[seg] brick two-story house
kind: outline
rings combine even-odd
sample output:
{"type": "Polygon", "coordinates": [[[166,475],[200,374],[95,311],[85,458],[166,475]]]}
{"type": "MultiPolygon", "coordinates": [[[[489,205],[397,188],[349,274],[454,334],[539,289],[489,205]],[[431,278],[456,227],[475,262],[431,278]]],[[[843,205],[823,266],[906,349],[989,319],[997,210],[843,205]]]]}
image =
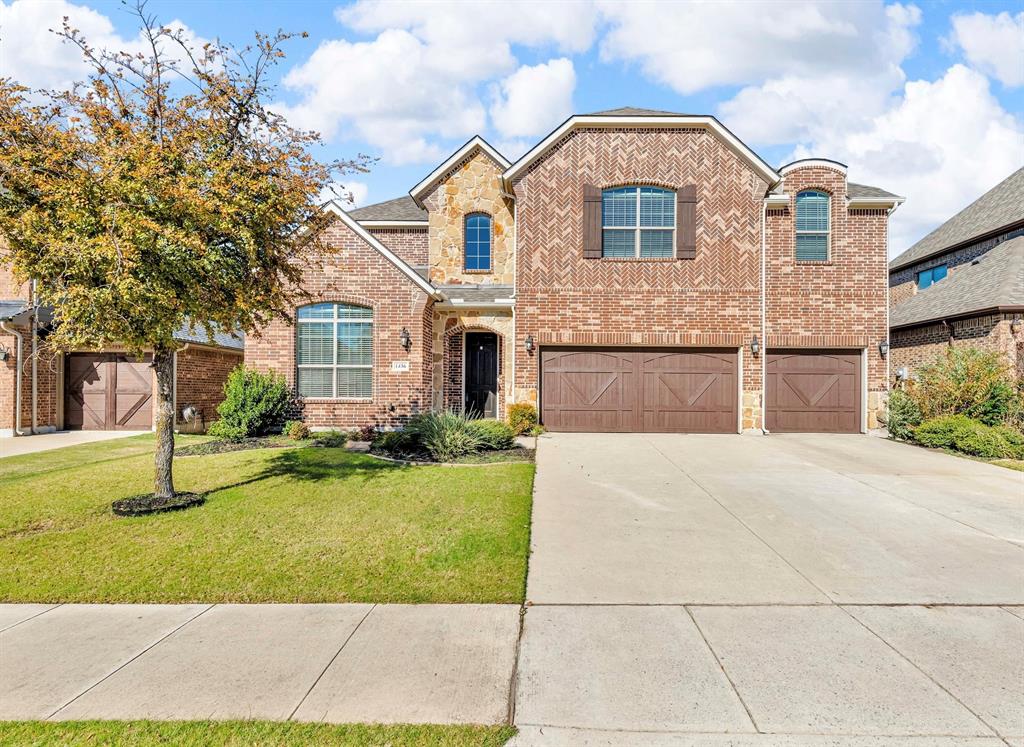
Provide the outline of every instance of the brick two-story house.
{"type": "Polygon", "coordinates": [[[941,355],[949,346],[963,345],[1000,352],[1011,367],[1024,377],[1024,200],[1024,169],[1020,168],[890,262],[892,375],[913,376],[916,367],[941,355]]]}
{"type": "Polygon", "coordinates": [[[409,196],[347,212],[331,202],[327,239],[335,250],[311,262],[303,281],[312,303],[296,309],[294,327],[279,321],[246,341],[247,362],[284,373],[302,397],[304,419],[314,427],[393,426],[423,408],[452,408],[501,417],[511,402],[534,402],[550,430],[724,432],[749,430],[858,432],[875,427],[887,386],[887,220],[902,199],[880,189],[847,182],[846,166],[829,160],[804,160],[774,170],[713,117],[620,109],[570,118],[513,164],[480,138],[473,138],[411,190],[409,196]]]}

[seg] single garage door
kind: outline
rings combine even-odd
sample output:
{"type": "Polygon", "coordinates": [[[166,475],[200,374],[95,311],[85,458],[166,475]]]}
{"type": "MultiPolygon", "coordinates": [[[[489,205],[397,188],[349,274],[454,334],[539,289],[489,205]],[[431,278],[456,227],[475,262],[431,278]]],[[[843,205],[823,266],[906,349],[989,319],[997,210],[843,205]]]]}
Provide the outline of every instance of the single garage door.
{"type": "Polygon", "coordinates": [[[552,431],[602,432],[737,432],[737,351],[619,348],[542,348],[541,353],[541,416],[543,424],[552,431]]]}
{"type": "Polygon", "coordinates": [[[859,352],[818,350],[790,350],[771,352],[767,354],[767,429],[773,432],[861,432],[861,356],[859,352]]]}
{"type": "Polygon", "coordinates": [[[149,355],[141,360],[118,354],[69,354],[65,361],[65,427],[69,429],[92,430],[144,430],[151,428],[153,387],[149,355]]]}

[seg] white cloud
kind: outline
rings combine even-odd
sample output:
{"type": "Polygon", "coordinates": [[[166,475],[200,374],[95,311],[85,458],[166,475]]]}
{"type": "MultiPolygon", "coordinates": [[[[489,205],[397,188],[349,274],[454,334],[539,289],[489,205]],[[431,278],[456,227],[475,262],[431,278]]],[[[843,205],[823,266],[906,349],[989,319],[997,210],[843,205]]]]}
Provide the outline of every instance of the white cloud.
{"type": "MultiPolygon", "coordinates": [[[[65,42],[50,29],[60,32],[65,15],[72,27],[81,31],[90,45],[99,50],[135,52],[148,50],[148,46],[141,37],[126,38],[119,35],[108,17],[88,7],[59,0],[36,2],[29,0],[15,0],[9,4],[0,1],[0,72],[31,88],[64,89],[85,78],[90,70],[77,46],[65,42]]],[[[181,29],[188,40],[198,47],[205,42],[179,20],[173,20],[163,25],[173,29],[181,29]]]]}
{"type": "Polygon", "coordinates": [[[920,21],[920,12],[915,6],[883,6],[879,0],[862,3],[836,3],[780,2],[752,4],[746,2],[670,4],[650,2],[623,3],[606,0],[598,5],[612,26],[600,45],[603,60],[637,62],[648,77],[686,95],[717,85],[747,85],[783,76],[805,76],[812,70],[817,77],[838,73],[869,75],[888,68],[892,59],[902,59],[915,41],[909,30],[920,21]]]}
{"type": "Polygon", "coordinates": [[[981,71],[998,79],[1005,85],[1013,87],[1024,85],[1024,11],[1012,16],[1006,12],[993,15],[976,12],[972,14],[957,14],[952,17],[952,31],[947,41],[952,46],[962,48],[966,60],[981,71]]]}
{"type": "Polygon", "coordinates": [[[596,17],[590,6],[540,2],[505,4],[441,2],[386,2],[363,0],[336,12],[336,18],[353,30],[377,36],[367,41],[332,40],[321,44],[308,61],[292,69],[284,79],[285,85],[301,95],[297,104],[278,107],[297,125],[315,129],[331,140],[353,137],[379,150],[386,163],[437,162],[449,149],[438,145],[437,140],[462,140],[485,130],[487,119],[481,88],[495,77],[512,73],[517,65],[512,45],[556,49],[567,53],[583,51],[592,44],[596,17]]]}
{"type": "Polygon", "coordinates": [[[1024,123],[1005,110],[992,94],[986,77],[964,66],[955,64],[938,81],[908,81],[897,103],[862,127],[847,129],[823,127],[814,138],[795,150],[793,157],[826,156],[848,163],[851,181],[874,184],[907,197],[907,203],[897,210],[891,221],[890,254],[899,253],[1024,164],[1024,123]]]}
{"type": "Polygon", "coordinates": [[[573,113],[572,98],[576,82],[575,70],[571,60],[563,57],[533,66],[524,65],[499,83],[490,112],[495,129],[505,138],[517,138],[541,135],[573,113]]]}
{"type": "Polygon", "coordinates": [[[331,200],[335,200],[346,210],[357,208],[367,204],[367,199],[369,192],[369,185],[363,182],[351,181],[329,183],[321,190],[318,199],[321,203],[331,200]]]}

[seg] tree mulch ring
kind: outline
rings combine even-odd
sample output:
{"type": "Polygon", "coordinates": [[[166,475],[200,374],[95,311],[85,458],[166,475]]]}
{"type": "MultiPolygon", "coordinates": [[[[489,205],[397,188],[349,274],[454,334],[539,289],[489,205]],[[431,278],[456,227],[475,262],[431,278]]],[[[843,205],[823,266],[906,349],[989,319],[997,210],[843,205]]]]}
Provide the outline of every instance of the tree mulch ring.
{"type": "Polygon", "coordinates": [[[119,516],[131,517],[185,509],[203,504],[206,499],[204,495],[194,493],[181,492],[169,497],[162,497],[151,494],[134,496],[113,502],[112,507],[113,513],[119,516]]]}

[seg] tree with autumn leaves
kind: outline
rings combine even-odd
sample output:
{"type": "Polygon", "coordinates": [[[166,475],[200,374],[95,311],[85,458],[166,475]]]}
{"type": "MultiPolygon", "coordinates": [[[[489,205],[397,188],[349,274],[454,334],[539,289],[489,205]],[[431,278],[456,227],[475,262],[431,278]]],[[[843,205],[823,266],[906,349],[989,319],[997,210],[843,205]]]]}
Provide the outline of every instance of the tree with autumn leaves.
{"type": "Polygon", "coordinates": [[[156,378],[155,497],[173,497],[173,359],[176,331],[191,323],[207,332],[259,329],[274,317],[286,317],[298,300],[297,282],[308,259],[321,251],[319,194],[340,175],[366,169],[367,158],[322,164],[309,153],[320,136],[294,128],[267,107],[273,89],[268,80],[292,34],[256,35],[254,44],[241,48],[214,42],[195,49],[181,33],[159,25],[141,3],[135,6],[146,50],[132,53],[97,49],[65,20],[59,35],[79,49],[91,69],[87,79],[67,91],[32,91],[10,79],[0,79],[0,259],[9,265],[18,280],[36,280],[39,302],[53,308],[54,324],[46,342],[56,350],[101,349],[120,344],[133,353],[152,352],[156,378]]]}

